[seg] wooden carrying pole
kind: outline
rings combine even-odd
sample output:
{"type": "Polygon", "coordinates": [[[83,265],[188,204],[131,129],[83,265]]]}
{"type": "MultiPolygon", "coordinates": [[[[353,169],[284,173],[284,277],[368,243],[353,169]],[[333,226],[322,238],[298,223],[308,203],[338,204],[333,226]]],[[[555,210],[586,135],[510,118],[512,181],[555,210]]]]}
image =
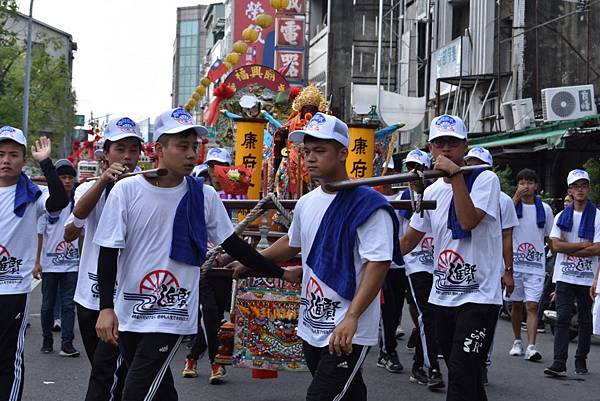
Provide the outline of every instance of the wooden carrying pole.
{"type": "MultiPolygon", "coordinates": [[[[448,175],[446,172],[439,170],[428,170],[423,172],[423,178],[417,172],[411,172],[393,175],[384,176],[361,179],[348,180],[324,184],[324,186],[327,191],[333,192],[350,189],[363,185],[372,186],[386,185],[406,182],[417,181],[421,180],[421,178],[430,179],[446,177],[448,175]]],[[[478,169],[490,169],[493,167],[489,165],[479,165],[475,166],[467,166],[461,167],[461,173],[468,173],[478,169]]]]}

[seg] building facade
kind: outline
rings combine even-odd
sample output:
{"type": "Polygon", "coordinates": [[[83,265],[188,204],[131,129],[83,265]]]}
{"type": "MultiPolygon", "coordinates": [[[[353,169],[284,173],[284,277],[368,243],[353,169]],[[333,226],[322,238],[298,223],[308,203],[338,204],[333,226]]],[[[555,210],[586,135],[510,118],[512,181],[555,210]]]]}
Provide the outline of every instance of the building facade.
{"type": "Polygon", "coordinates": [[[203,29],[202,20],[204,12],[207,6],[202,5],[187,7],[181,7],[177,9],[177,16],[176,37],[174,42],[173,61],[172,98],[172,106],[175,107],[184,105],[193,93],[201,77],[200,72],[202,68],[202,58],[206,50],[206,31],[203,29]]]}

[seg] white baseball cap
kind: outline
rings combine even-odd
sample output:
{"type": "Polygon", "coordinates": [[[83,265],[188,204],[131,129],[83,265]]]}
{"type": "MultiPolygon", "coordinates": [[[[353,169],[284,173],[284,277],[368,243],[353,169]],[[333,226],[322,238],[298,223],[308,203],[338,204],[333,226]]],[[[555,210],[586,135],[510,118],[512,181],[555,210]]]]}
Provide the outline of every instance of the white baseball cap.
{"type": "Polygon", "coordinates": [[[408,154],[405,160],[404,161],[405,164],[411,162],[413,162],[426,167],[429,168],[431,167],[431,160],[428,154],[418,149],[415,149],[408,153],[408,154]]]}
{"type": "Polygon", "coordinates": [[[201,125],[194,124],[194,117],[179,106],[178,108],[170,109],[164,112],[157,117],[154,124],[154,136],[157,141],[163,134],[176,134],[192,128],[198,136],[203,136],[208,134],[208,129],[201,125]]]}
{"type": "Polygon", "coordinates": [[[428,140],[431,141],[436,138],[445,136],[449,136],[461,139],[466,140],[468,135],[466,127],[462,119],[456,116],[445,114],[433,119],[431,123],[428,140]]]}
{"type": "Polygon", "coordinates": [[[395,164],[393,158],[390,158],[389,162],[387,164],[387,169],[391,169],[394,170],[395,168],[395,164]]]}
{"type": "Polygon", "coordinates": [[[203,163],[194,167],[191,174],[190,175],[194,177],[198,177],[199,176],[207,171],[208,171],[208,165],[207,165],[203,163]]]}
{"type": "Polygon", "coordinates": [[[139,127],[133,120],[128,117],[123,116],[110,120],[104,130],[103,137],[105,141],[115,142],[125,138],[131,137],[136,138],[143,142],[143,141],[139,127]]]}
{"type": "Polygon", "coordinates": [[[27,142],[22,130],[7,125],[0,128],[0,141],[11,140],[17,143],[26,147],[27,146],[27,142]]]}
{"type": "Polygon", "coordinates": [[[205,163],[207,163],[210,161],[214,161],[222,163],[226,163],[230,165],[232,164],[232,159],[230,153],[225,149],[216,147],[209,149],[205,163]]]}
{"type": "Polygon", "coordinates": [[[576,181],[584,179],[590,182],[590,178],[588,173],[585,171],[580,169],[576,169],[571,171],[570,171],[567,178],[567,185],[569,186],[576,182],[576,181]]]}
{"type": "Polygon", "coordinates": [[[475,158],[482,161],[487,164],[492,165],[493,165],[493,159],[491,153],[486,149],[482,147],[475,147],[471,149],[470,149],[466,156],[464,158],[465,161],[468,161],[470,159],[475,158]]]}
{"type": "Polygon", "coordinates": [[[348,126],[341,120],[334,116],[328,115],[318,112],[312,118],[305,126],[302,130],[293,131],[289,136],[290,140],[297,143],[303,142],[306,135],[325,140],[335,140],[347,148],[349,145],[349,135],[348,126]]]}

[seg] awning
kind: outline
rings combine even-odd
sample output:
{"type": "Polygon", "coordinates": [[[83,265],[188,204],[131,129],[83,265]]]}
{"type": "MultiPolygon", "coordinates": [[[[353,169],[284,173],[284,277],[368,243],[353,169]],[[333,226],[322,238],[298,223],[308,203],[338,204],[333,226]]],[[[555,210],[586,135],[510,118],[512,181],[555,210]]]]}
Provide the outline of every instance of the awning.
{"type": "Polygon", "coordinates": [[[532,143],[537,142],[543,142],[543,146],[539,150],[551,149],[564,147],[564,140],[563,136],[567,133],[567,129],[560,129],[536,133],[522,135],[512,136],[508,134],[493,135],[480,138],[476,138],[469,141],[469,147],[481,146],[487,148],[493,148],[532,143]]]}

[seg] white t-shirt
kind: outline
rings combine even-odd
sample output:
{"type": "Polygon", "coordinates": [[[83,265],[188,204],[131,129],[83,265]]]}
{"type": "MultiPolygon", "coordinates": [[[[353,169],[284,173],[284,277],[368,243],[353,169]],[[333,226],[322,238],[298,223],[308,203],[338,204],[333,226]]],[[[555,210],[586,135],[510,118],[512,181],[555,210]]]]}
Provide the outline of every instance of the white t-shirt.
{"type": "Polygon", "coordinates": [[[520,223],[515,210],[514,204],[511,197],[504,192],[500,192],[500,200],[501,222],[501,229],[504,230],[512,228],[519,226],[520,223]]]}
{"type": "Polygon", "coordinates": [[[54,224],[50,224],[47,212],[38,219],[38,224],[37,233],[43,235],[43,243],[40,263],[41,263],[43,273],[56,273],[77,272],[80,260],[78,239],[72,242],[66,242],[64,239],[64,226],[71,213],[71,206],[70,204],[60,212],[59,219],[54,224]]]}
{"type": "Polygon", "coordinates": [[[453,195],[452,186],[441,178],[424,190],[424,200],[437,200],[437,208],[433,210],[426,210],[423,217],[418,214],[413,215],[410,226],[423,233],[433,232],[434,258],[434,281],[429,300],[433,304],[452,307],[468,303],[491,304],[502,305],[501,284],[501,269],[502,251],[501,228],[499,216],[499,199],[500,187],[498,178],[492,171],[483,171],[475,181],[470,194],[474,206],[487,214],[471,232],[471,238],[453,239],[451,230],[447,228],[448,212],[453,195]]]}
{"type": "Polygon", "coordinates": [[[544,276],[546,263],[544,238],[549,236],[552,229],[554,218],[551,206],[542,202],[545,214],[545,224],[543,228],[537,227],[537,219],[536,208],[534,204],[526,204],[522,203],[523,211],[519,226],[513,229],[513,267],[515,272],[525,273],[544,276]]]}
{"type": "MultiPolygon", "coordinates": [[[[104,190],[96,205],[85,220],[83,228],[85,232],[83,243],[83,248],[80,259],[78,279],[74,299],[75,302],[88,309],[95,310],[99,310],[99,295],[97,277],[97,268],[99,248],[93,241],[99,220],[102,214],[106,200],[104,190]]],[[[95,183],[95,181],[87,181],[76,188],[74,199],[76,205],[79,200],[95,183]]],[[[72,213],[65,223],[66,227],[73,219],[72,213]]]]}
{"type": "MultiPolygon", "coordinates": [[[[578,285],[589,286],[593,284],[594,275],[598,264],[598,257],[576,257],[561,253],[557,253],[554,269],[553,282],[559,281],[578,285]]],[[[570,232],[562,231],[556,224],[560,216],[565,211],[561,211],[555,218],[550,237],[560,239],[572,243],[584,242],[586,240],[578,237],[578,232],[583,212],[573,211],[573,226],[570,232]]],[[[597,210],[594,225],[594,243],[600,242],[600,211],[597,210]]]]}
{"type": "MultiPolygon", "coordinates": [[[[390,195],[385,195],[381,194],[386,200],[390,201],[400,199],[399,195],[398,194],[390,195]]],[[[398,265],[392,261],[390,264],[390,269],[404,269],[406,265],[398,265]]],[[[402,234],[402,228],[403,227],[399,226],[399,238],[401,238],[402,234]]],[[[402,219],[399,214],[396,210],[396,214],[400,222],[402,219]]]]}
{"type": "MultiPolygon", "coordinates": [[[[93,241],[99,246],[120,249],[117,268],[117,290],[115,300],[115,309],[119,322],[119,330],[145,333],[154,332],[188,335],[197,333],[200,268],[169,259],[174,218],[179,203],[188,190],[186,179],[174,188],[160,188],[152,185],[141,175],[118,181],[110,193],[93,241]]],[[[214,188],[204,185],[204,210],[208,240],[214,244],[220,244],[233,234],[233,226],[221,201],[214,188]]]]}
{"type": "MultiPolygon", "coordinates": [[[[433,234],[428,231],[423,237],[417,246],[410,252],[403,256],[403,259],[405,263],[405,271],[407,276],[408,276],[414,273],[425,272],[433,274],[434,256],[433,234]]],[[[402,234],[403,236],[407,231],[410,225],[410,221],[401,216],[399,216],[402,234]]]]}
{"type": "Polygon", "coordinates": [[[6,187],[0,187],[0,295],[19,294],[29,293],[31,289],[32,275],[36,257],[37,237],[37,219],[46,212],[45,204],[49,195],[46,188],[41,187],[42,195],[34,202],[28,204],[22,217],[18,217],[14,212],[14,203],[17,184],[6,187]]]}
{"type": "MultiPolygon", "coordinates": [[[[318,187],[301,198],[296,205],[292,223],[288,233],[290,246],[302,249],[303,274],[298,335],[314,347],[324,347],[328,345],[331,333],[344,318],[351,301],[343,298],[316,276],[306,262],[319,227],[326,211],[336,195],[326,193],[318,187]]],[[[357,287],[360,282],[364,268],[364,264],[370,261],[391,261],[393,252],[393,223],[387,212],[379,209],[357,230],[357,239],[354,251],[354,261],[357,287]]],[[[377,295],[358,320],[358,326],[352,342],[354,344],[371,346],[377,344],[380,315],[380,300],[377,295]]]]}

